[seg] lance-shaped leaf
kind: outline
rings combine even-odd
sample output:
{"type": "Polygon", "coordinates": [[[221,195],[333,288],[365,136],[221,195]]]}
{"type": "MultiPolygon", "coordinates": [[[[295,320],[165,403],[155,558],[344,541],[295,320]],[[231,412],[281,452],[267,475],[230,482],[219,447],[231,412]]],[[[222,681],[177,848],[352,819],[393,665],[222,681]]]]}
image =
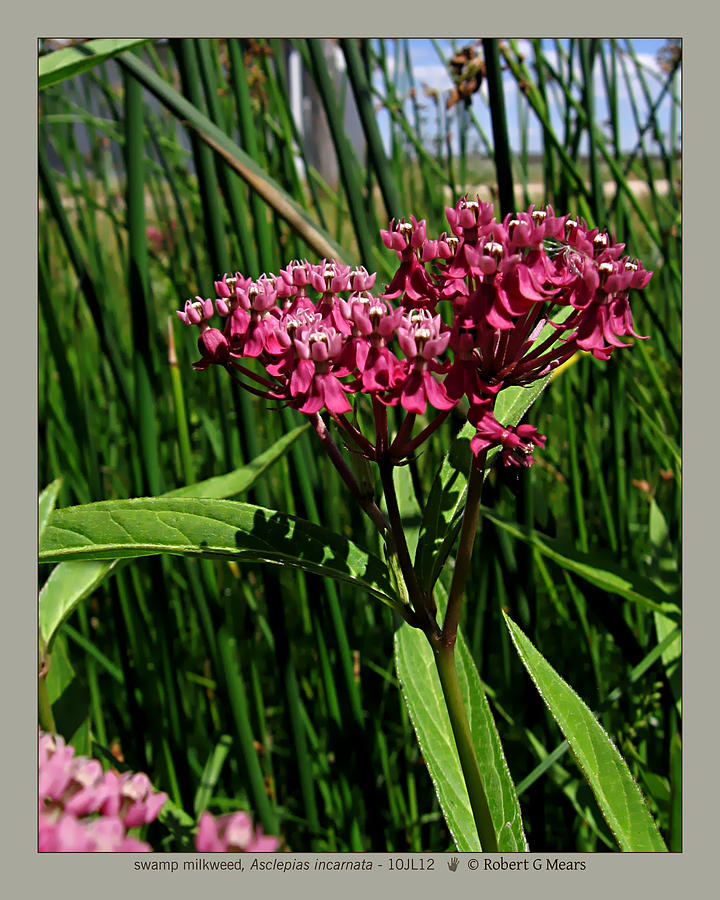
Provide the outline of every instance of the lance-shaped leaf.
{"type": "MultiPolygon", "coordinates": [[[[395,654],[396,670],[419,744],[449,829],[459,851],[479,851],[481,847],[432,651],[424,633],[404,623],[395,633],[395,654]]],[[[527,850],[519,803],[492,714],[477,669],[461,632],[456,641],[456,668],[473,738],[473,743],[480,768],[500,849],[507,852],[527,850]]],[[[444,613],[447,598],[442,584],[438,584],[437,599],[440,612],[444,613]]]]}
{"type": "Polygon", "coordinates": [[[596,798],[601,811],[622,850],[640,852],[661,852],[667,849],[642,795],[625,762],[607,734],[587,706],[550,665],[512,620],[505,616],[506,623],[521,659],[547,706],[563,733],[577,762],[596,798]]]}
{"type": "Polygon", "coordinates": [[[246,492],[265,470],[285,453],[298,437],[310,427],[309,423],[291,430],[269,448],[247,464],[227,474],[218,476],[164,493],[163,497],[197,497],[215,499],[227,499],[246,492]]]}
{"type": "Polygon", "coordinates": [[[130,500],[108,501],[56,510],[51,516],[40,544],[39,561],[55,563],[66,560],[131,558],[164,553],[203,557],[227,557],[237,561],[279,564],[354,584],[394,608],[399,608],[383,561],[338,534],[309,522],[257,506],[233,501],[192,498],[139,498],[130,500]]]}
{"type": "MultiPolygon", "coordinates": [[[[452,443],[434,480],[425,506],[415,560],[415,566],[421,584],[427,590],[431,590],[434,585],[458,535],[467,489],[467,480],[472,454],[470,443],[476,428],[467,422],[452,443]]],[[[527,388],[513,386],[501,392],[496,400],[495,417],[504,425],[516,425],[548,383],[549,375],[527,388]]],[[[499,447],[488,452],[487,461],[488,467],[499,452],[499,447]]]]}

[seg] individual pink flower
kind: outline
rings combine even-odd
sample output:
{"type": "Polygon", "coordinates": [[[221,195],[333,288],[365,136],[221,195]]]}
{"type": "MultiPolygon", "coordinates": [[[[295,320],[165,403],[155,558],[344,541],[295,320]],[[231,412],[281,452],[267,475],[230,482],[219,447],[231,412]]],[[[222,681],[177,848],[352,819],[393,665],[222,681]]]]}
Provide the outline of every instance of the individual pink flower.
{"type": "Polygon", "coordinates": [[[225,274],[222,279],[213,283],[217,294],[216,303],[217,312],[222,316],[226,316],[236,308],[244,303],[246,308],[249,306],[246,293],[252,279],[243,277],[241,273],[237,272],[232,275],[225,274]]]}
{"type": "Polygon", "coordinates": [[[152,852],[149,844],[127,835],[125,824],[118,818],[103,816],[88,820],[80,819],[69,813],[64,813],[56,820],[40,815],[38,847],[40,852],[152,852]]]}
{"type": "Polygon", "coordinates": [[[347,301],[341,300],[340,305],[344,315],[353,326],[352,336],[344,345],[341,361],[350,371],[358,369],[364,392],[376,394],[383,403],[394,401],[382,393],[392,386],[392,374],[398,363],[397,356],[387,347],[403,318],[404,308],[395,308],[386,300],[375,297],[367,292],[351,295],[347,301]]]}
{"type": "Polygon", "coordinates": [[[84,823],[73,815],[63,814],[58,818],[52,818],[42,813],[39,818],[38,847],[39,852],[91,852],[94,848],[94,843],[84,823]]]}
{"type": "Polygon", "coordinates": [[[571,304],[581,310],[577,327],[577,346],[605,360],[612,348],[629,346],[620,338],[630,336],[641,339],[645,338],[635,332],[627,292],[632,288],[643,288],[649,281],[653,273],[645,271],[640,263],[625,259],[614,261],[607,257],[597,265],[597,286],[591,298],[581,307],[575,297],[571,304]]]}
{"type": "MultiPolygon", "coordinates": [[[[400,221],[396,225],[392,219],[388,230],[380,230],[381,238],[387,247],[396,251],[400,260],[400,265],[390,283],[382,295],[388,299],[393,299],[402,296],[405,307],[422,306],[433,308],[438,296],[438,292],[421,261],[423,257],[423,248],[427,245],[426,224],[424,220],[419,222],[411,215],[410,222],[400,221]]],[[[436,250],[434,246],[428,255],[433,255],[436,250]]]]}
{"type": "Polygon", "coordinates": [[[127,834],[128,823],[119,818],[101,816],[90,821],[86,826],[88,834],[94,845],[92,849],[95,852],[152,852],[150,845],[127,834]]]}
{"type": "Polygon", "coordinates": [[[368,273],[365,268],[361,266],[353,269],[350,273],[350,290],[354,292],[370,291],[374,285],[376,278],[376,273],[368,273]]]}
{"type": "Polygon", "coordinates": [[[439,315],[434,316],[426,309],[413,309],[408,315],[403,317],[397,331],[397,339],[406,358],[397,366],[393,376],[393,389],[401,404],[409,412],[424,414],[428,401],[435,409],[444,410],[452,408],[458,402],[449,398],[442,384],[436,381],[431,373],[445,372],[448,367],[439,362],[438,356],[444,352],[450,340],[450,331],[444,327],[439,315]]]}
{"type": "Polygon", "coordinates": [[[276,303],[277,295],[274,278],[264,275],[250,284],[245,293],[246,301],[248,305],[249,319],[248,323],[241,314],[244,304],[237,310],[233,311],[230,332],[227,336],[232,354],[253,358],[261,355],[271,334],[277,329],[280,313],[276,303]]]}
{"type": "Polygon", "coordinates": [[[276,837],[265,835],[260,827],[253,829],[251,820],[247,813],[241,811],[220,816],[216,819],[207,811],[200,816],[195,842],[198,852],[273,852],[277,850],[279,842],[276,837]]]}
{"type": "Polygon", "coordinates": [[[482,201],[477,197],[473,199],[466,196],[459,199],[454,208],[450,207],[445,208],[446,216],[453,234],[464,241],[473,242],[476,238],[479,229],[491,224],[494,220],[494,209],[493,204],[482,201]]]}
{"type": "Polygon", "coordinates": [[[176,312],[178,316],[184,324],[200,325],[204,321],[209,320],[214,314],[214,308],[212,299],[204,299],[198,296],[194,301],[188,299],[185,304],[184,310],[176,312]]]}
{"type": "Polygon", "coordinates": [[[351,407],[344,392],[352,390],[349,386],[342,384],[338,378],[348,374],[348,370],[338,364],[343,345],[343,335],[330,326],[320,323],[299,329],[293,342],[298,355],[298,362],[290,377],[290,392],[296,407],[303,413],[314,414],[324,407],[333,413],[340,414],[350,411],[351,407]]]}
{"type": "Polygon", "coordinates": [[[103,811],[124,821],[126,828],[133,828],[148,824],[156,819],[167,799],[167,794],[155,792],[147,775],[143,773],[124,773],[119,779],[118,789],[108,801],[104,804],[103,811]]]}
{"type": "Polygon", "coordinates": [[[502,446],[502,458],[504,465],[531,466],[533,461],[532,454],[535,447],[544,448],[546,440],[545,435],[540,435],[535,427],[530,425],[510,426],[502,426],[494,416],[492,401],[487,400],[473,406],[468,414],[468,419],[477,429],[476,434],[471,440],[471,449],[475,456],[496,446],[502,446]]]}
{"type": "MultiPolygon", "coordinates": [[[[324,263],[319,266],[310,267],[311,275],[311,284],[322,295],[314,309],[319,315],[322,323],[332,328],[343,335],[349,335],[352,329],[351,325],[344,316],[339,303],[338,293],[349,290],[351,283],[351,270],[349,266],[343,266],[334,262],[324,263]]],[[[360,281],[364,280],[361,274],[360,281]]]]}

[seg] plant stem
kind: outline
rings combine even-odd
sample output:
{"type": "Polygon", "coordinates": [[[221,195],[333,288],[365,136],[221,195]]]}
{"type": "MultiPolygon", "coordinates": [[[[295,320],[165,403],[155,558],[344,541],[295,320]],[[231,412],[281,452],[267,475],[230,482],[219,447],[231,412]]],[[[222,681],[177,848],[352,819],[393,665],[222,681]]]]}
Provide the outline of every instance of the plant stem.
{"type": "Polygon", "coordinates": [[[45,649],[43,640],[40,637],[39,646],[39,656],[40,668],[38,680],[38,706],[39,724],[43,731],[49,734],[54,734],[56,730],[52,709],[48,694],[46,682],[46,677],[50,664],[50,656],[45,649]]]}
{"type": "Polygon", "coordinates": [[[43,731],[50,734],[55,733],[55,725],[46,685],[46,676],[50,667],[50,655],[41,634],[38,634],[38,702],[39,724],[43,731]]]}
{"type": "Polygon", "coordinates": [[[388,530],[388,524],[380,510],[372,499],[365,496],[362,492],[353,473],[345,461],[339,449],[332,439],[326,426],[319,414],[315,413],[309,418],[331,461],[347,486],[359,502],[363,509],[376,526],[383,536],[388,530]]]}
{"type": "Polygon", "coordinates": [[[478,516],[484,476],[485,453],[472,462],[473,463],[468,481],[466,502],[454,571],[442,633],[442,641],[445,646],[453,649],[456,639],[461,607],[461,603],[467,579],[475,536],[477,530],[478,516]]]}
{"type": "Polygon", "coordinates": [[[486,852],[498,852],[498,841],[489,808],[488,801],[473,744],[472,736],[458,679],[454,653],[454,646],[441,643],[436,644],[432,642],[437,669],[441,684],[459,757],[482,850],[486,852]]]}
{"type": "Polygon", "coordinates": [[[413,566],[403,527],[394,485],[393,473],[394,465],[387,457],[378,461],[395,551],[396,551],[403,577],[416,612],[423,622],[422,627],[429,639],[438,638],[440,634],[436,621],[436,608],[433,598],[422,589],[413,566]]]}
{"type": "Polygon", "coordinates": [[[486,454],[482,453],[473,463],[468,481],[466,501],[454,572],[442,632],[438,637],[428,636],[434,656],[469,798],[482,849],[486,852],[498,852],[498,843],[478,762],[474,747],[472,735],[458,679],[455,658],[455,646],[462,599],[467,579],[478,520],[478,515],[484,477],[486,454]]]}
{"type": "MultiPolygon", "coordinates": [[[[410,598],[406,591],[408,572],[399,556],[393,525],[389,523],[373,499],[364,494],[353,473],[345,461],[339,449],[332,439],[322,418],[316,413],[310,419],[332,463],[353,495],[358,501],[365,512],[377,528],[385,542],[388,554],[388,563],[395,575],[402,595],[403,605],[398,611],[407,623],[414,627],[426,629],[426,625],[421,625],[415,611],[410,607],[410,598]]],[[[407,560],[410,559],[400,521],[400,532],[407,560]]],[[[339,417],[335,420],[342,425],[344,421],[339,417]]],[[[415,579],[419,594],[420,589],[415,579]]],[[[411,563],[409,571],[413,572],[411,563]]],[[[434,630],[439,633],[436,625],[434,630]]]]}
{"type": "Polygon", "coordinates": [[[46,683],[44,678],[38,679],[38,700],[39,722],[40,726],[44,732],[51,734],[55,733],[56,729],[52,710],[47,691],[46,683]]]}

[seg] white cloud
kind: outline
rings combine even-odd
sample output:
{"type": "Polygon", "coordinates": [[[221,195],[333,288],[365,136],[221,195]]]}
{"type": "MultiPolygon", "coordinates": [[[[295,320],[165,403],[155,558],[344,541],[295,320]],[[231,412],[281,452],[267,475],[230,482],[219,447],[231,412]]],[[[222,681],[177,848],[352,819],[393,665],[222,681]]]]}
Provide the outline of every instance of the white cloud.
{"type": "Polygon", "coordinates": [[[423,84],[433,89],[441,91],[447,91],[452,88],[453,83],[448,71],[440,62],[435,64],[421,65],[413,69],[413,73],[415,81],[418,86],[423,84]]]}

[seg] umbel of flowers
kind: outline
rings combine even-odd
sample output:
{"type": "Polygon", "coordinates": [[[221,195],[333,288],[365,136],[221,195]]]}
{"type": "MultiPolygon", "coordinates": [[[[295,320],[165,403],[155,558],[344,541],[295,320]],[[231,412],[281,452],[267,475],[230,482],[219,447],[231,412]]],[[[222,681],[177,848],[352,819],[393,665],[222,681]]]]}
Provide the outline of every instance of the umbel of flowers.
{"type": "MultiPolygon", "coordinates": [[[[167,794],[156,792],[146,774],[105,771],[98,760],[76,755],[74,749],[59,736],[39,732],[39,852],[150,852],[153,847],[131,835],[130,831],[155,821],[167,800],[167,794]]],[[[201,852],[272,852],[278,848],[278,838],[264,835],[260,827],[254,830],[248,813],[240,811],[215,818],[205,811],[200,818],[195,839],[196,849],[201,852]]]]}
{"type": "Polygon", "coordinates": [[[534,450],[546,441],[533,425],[502,425],[494,415],[498,391],[512,385],[527,386],[583,350],[604,361],[634,333],[628,292],[645,287],[652,275],[609,234],[568,215],[557,217],[551,207],[517,212],[498,222],[491,204],[464,197],[446,211],[450,231],[428,239],[425,220],[394,221],[380,234],[386,246],[397,253],[399,264],[390,284],[378,292],[375,274],[332,261],[292,261],[277,276],[264,274],[254,281],[236,271],[215,282],[215,298],[189,300],[178,314],[184,323],[200,328],[198,371],[220,364],[250,393],[290,406],[311,417],[322,439],[326,433],[319,413],[327,412],[343,432],[350,448],[370,459],[398,464],[406,460],[461,401],[476,432],[470,443],[478,465],[490,448],[501,447],[504,465],[530,466],[534,450]],[[375,435],[368,437],[349,416],[355,395],[368,396],[374,413],[375,435]],[[388,433],[386,408],[399,405],[406,414],[392,441],[388,433]],[[429,411],[430,422],[413,437],[415,418],[429,411]],[[225,320],[222,329],[211,324],[215,313],[225,320]]]}

